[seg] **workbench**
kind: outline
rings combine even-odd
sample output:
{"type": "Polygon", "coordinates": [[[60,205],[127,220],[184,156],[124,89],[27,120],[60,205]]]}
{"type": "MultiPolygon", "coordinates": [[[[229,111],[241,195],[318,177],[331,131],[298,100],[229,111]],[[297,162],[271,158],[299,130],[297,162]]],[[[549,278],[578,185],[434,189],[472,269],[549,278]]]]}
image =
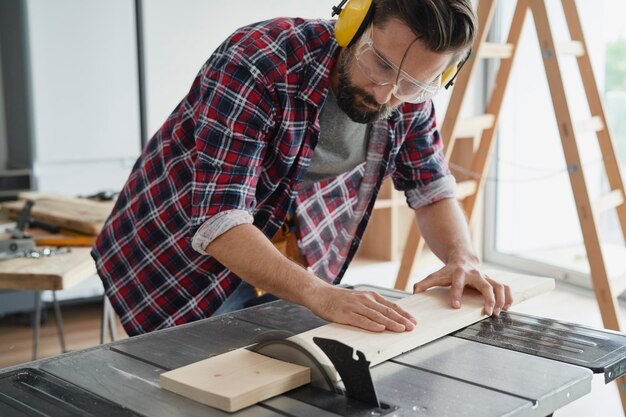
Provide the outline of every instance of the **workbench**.
{"type": "MultiPolygon", "coordinates": [[[[593,372],[604,372],[607,382],[624,373],[626,358],[626,337],[619,333],[601,331],[581,326],[512,313],[503,313],[498,317],[489,318],[373,367],[371,372],[382,406],[375,409],[342,396],[306,385],[233,414],[237,417],[266,416],[398,416],[537,417],[550,415],[560,408],[590,392],[593,372]]],[[[230,415],[160,388],[159,381],[161,373],[234,349],[248,345],[258,336],[273,330],[282,330],[297,334],[327,323],[304,308],[284,301],[277,301],[252,308],[76,352],[0,370],[0,415],[25,415],[164,416],[226,416],[230,415]],[[25,405],[42,414],[29,413],[25,405]]],[[[398,298],[408,295],[400,291],[376,289],[388,298],[398,298]]],[[[372,286],[356,286],[357,289],[372,289],[372,286]]]]}
{"type": "Polygon", "coordinates": [[[91,257],[89,248],[72,248],[70,252],[53,256],[35,259],[25,258],[18,258],[0,261],[0,289],[34,291],[34,301],[33,354],[33,358],[37,360],[42,306],[42,292],[48,290],[52,292],[57,329],[62,351],[66,352],[61,312],[56,295],[57,291],[69,289],[90,277],[96,274],[95,263],[91,257]]]}

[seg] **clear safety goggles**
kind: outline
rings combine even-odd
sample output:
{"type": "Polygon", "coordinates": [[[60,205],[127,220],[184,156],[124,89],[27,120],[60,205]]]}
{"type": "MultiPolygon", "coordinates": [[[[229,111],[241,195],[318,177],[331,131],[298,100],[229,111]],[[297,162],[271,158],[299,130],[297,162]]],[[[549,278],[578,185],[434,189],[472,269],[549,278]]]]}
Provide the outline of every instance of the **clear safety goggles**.
{"type": "MultiPolygon", "coordinates": [[[[380,53],[375,48],[372,37],[372,25],[364,32],[355,50],[355,57],[360,70],[374,83],[381,86],[393,85],[393,89],[392,93],[395,97],[404,102],[417,103],[426,101],[436,95],[442,88],[442,74],[438,75],[433,81],[426,83],[416,80],[392,63],[380,53]]],[[[446,89],[452,82],[454,78],[451,81],[446,83],[446,89]]],[[[454,69],[460,69],[461,64],[454,69]]]]}

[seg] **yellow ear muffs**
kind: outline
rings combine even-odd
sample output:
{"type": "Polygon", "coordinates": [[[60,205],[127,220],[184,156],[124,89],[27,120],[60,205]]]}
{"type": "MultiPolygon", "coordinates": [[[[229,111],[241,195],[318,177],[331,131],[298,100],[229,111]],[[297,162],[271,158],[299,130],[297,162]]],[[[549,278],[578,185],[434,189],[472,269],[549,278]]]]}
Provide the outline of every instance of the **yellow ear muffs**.
{"type": "Polygon", "coordinates": [[[373,14],[374,8],[373,0],[344,0],[337,6],[333,7],[333,16],[339,14],[338,19],[335,25],[335,36],[339,45],[343,47],[349,47],[356,41],[367,27],[371,20],[373,14]]]}
{"type": "Polygon", "coordinates": [[[451,66],[442,73],[441,80],[441,84],[446,90],[453,85],[455,80],[461,69],[469,59],[472,55],[473,52],[471,48],[470,48],[466,55],[456,64],[451,66]]]}
{"type": "Polygon", "coordinates": [[[447,88],[448,83],[452,80],[457,73],[457,68],[459,67],[455,64],[450,67],[443,72],[441,78],[441,85],[446,87],[447,88]]]}

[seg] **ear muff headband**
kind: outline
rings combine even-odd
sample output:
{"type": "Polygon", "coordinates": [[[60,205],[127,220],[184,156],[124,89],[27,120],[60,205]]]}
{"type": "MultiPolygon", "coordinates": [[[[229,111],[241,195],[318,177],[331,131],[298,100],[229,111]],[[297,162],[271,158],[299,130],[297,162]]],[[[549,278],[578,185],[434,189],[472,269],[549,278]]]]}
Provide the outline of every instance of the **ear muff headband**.
{"type": "Polygon", "coordinates": [[[339,15],[335,27],[335,36],[339,45],[343,47],[348,47],[353,45],[367,27],[371,20],[373,14],[374,8],[373,0],[344,0],[337,6],[333,7],[333,11],[332,16],[339,15]]]}

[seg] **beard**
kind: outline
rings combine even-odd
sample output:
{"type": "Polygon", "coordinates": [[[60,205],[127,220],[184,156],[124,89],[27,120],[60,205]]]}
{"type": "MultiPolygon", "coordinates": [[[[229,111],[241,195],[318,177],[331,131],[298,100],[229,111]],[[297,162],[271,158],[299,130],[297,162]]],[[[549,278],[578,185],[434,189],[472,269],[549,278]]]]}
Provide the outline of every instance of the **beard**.
{"type": "Polygon", "coordinates": [[[340,109],[354,122],[365,124],[374,122],[374,121],[387,119],[392,114],[393,108],[387,104],[380,104],[368,93],[364,90],[358,87],[353,85],[348,72],[348,65],[349,61],[352,56],[351,50],[347,48],[346,53],[342,54],[339,64],[338,79],[337,103],[340,109]]]}

